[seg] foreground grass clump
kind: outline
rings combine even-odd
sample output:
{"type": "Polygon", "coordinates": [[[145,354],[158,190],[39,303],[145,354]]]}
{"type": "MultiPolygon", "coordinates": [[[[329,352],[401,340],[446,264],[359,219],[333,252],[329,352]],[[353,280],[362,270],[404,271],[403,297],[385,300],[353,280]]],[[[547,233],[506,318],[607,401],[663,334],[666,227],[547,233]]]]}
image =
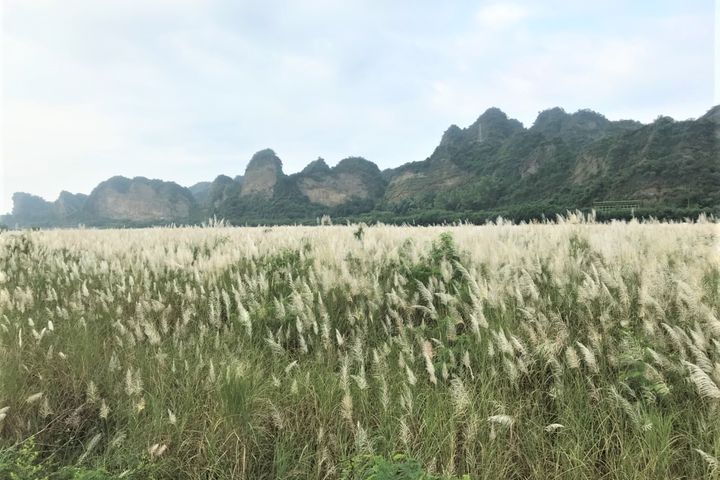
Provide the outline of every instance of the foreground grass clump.
{"type": "Polygon", "coordinates": [[[350,478],[640,478],[718,478],[720,451],[720,268],[718,223],[597,223],[571,216],[553,224],[432,227],[371,227],[177,228],[134,230],[61,230],[0,234],[0,475],[33,478],[350,478]]]}

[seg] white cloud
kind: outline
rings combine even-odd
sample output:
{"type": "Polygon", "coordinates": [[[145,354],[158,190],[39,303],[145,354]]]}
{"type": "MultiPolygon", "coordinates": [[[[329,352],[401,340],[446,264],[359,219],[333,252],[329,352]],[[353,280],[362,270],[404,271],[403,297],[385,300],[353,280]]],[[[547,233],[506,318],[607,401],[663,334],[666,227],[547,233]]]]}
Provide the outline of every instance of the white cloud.
{"type": "Polygon", "coordinates": [[[426,0],[399,2],[314,0],[310,2],[201,0],[93,0],[6,0],[2,36],[2,147],[0,213],[9,210],[11,192],[23,189],[53,199],[62,188],[87,193],[99,180],[118,174],[165,178],[187,184],[214,178],[218,173],[239,174],[254,151],[270,146],[279,153],[289,173],[320,155],[333,163],[348,155],[364,155],[384,168],[427,157],[450,122],[466,126],[489,106],[496,106],[529,125],[539,110],[558,105],[570,110],[589,107],[613,117],[651,119],[663,112],[677,117],[701,115],[713,100],[712,16],[705,2],[660,5],[651,12],[627,9],[626,16],[618,19],[614,10],[627,5],[616,0],[591,4],[557,0],[539,6],[526,0],[478,3],[470,1],[439,4],[426,0]]]}
{"type": "Polygon", "coordinates": [[[513,3],[495,3],[483,6],[475,13],[475,19],[479,25],[486,28],[499,29],[506,28],[515,24],[527,18],[530,14],[530,10],[524,6],[513,3]]]}

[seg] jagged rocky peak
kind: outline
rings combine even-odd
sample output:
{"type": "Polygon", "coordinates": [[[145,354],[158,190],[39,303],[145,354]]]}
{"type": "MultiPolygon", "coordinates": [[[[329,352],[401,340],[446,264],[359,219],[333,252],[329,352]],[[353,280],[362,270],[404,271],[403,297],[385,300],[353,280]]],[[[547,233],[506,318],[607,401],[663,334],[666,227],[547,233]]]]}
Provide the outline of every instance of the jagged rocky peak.
{"type": "Polygon", "coordinates": [[[589,109],[583,109],[570,114],[561,108],[557,107],[540,112],[530,131],[544,135],[547,139],[560,138],[572,147],[582,147],[609,134],[619,133],[640,127],[641,123],[630,121],[621,121],[611,122],[604,116],[589,109]]]}
{"type": "Polygon", "coordinates": [[[79,194],[74,194],[64,190],[63,189],[54,203],[58,214],[62,216],[68,216],[80,211],[84,207],[86,200],[87,202],[88,195],[77,193],[79,194]]]}
{"type": "Polygon", "coordinates": [[[484,112],[468,129],[475,141],[482,142],[491,139],[504,139],[517,132],[523,130],[523,124],[515,119],[511,119],[501,110],[495,107],[491,107],[484,112]]]}
{"type": "Polygon", "coordinates": [[[234,186],[239,187],[240,184],[230,177],[222,174],[216,177],[210,185],[208,193],[207,201],[216,202],[227,197],[228,191],[234,186]]]}
{"type": "Polygon", "coordinates": [[[226,175],[222,174],[220,174],[215,178],[211,184],[211,188],[214,185],[225,185],[233,183],[234,181],[232,178],[226,175]]]}
{"type": "Polygon", "coordinates": [[[53,204],[38,196],[23,192],[17,192],[12,195],[13,205],[12,215],[18,217],[35,218],[47,216],[52,214],[53,204]]]}
{"type": "Polygon", "coordinates": [[[323,158],[319,157],[319,158],[309,163],[300,173],[303,175],[321,175],[328,174],[331,170],[323,158]]]}
{"type": "Polygon", "coordinates": [[[539,113],[531,129],[547,135],[559,135],[563,125],[569,117],[563,108],[557,107],[544,110],[539,113]]]}
{"type": "Polygon", "coordinates": [[[99,184],[91,193],[86,202],[86,211],[91,216],[97,218],[135,222],[174,221],[188,221],[196,204],[191,191],[175,183],[158,180],[151,180],[144,177],[136,177],[131,179],[117,175],[99,184]]]}
{"type": "Polygon", "coordinates": [[[440,146],[444,146],[451,145],[461,140],[463,136],[463,130],[453,123],[443,134],[440,142],[440,146]]]}
{"type": "Polygon", "coordinates": [[[484,142],[490,140],[497,140],[501,141],[515,133],[524,129],[522,123],[515,119],[511,119],[500,109],[493,107],[488,109],[482,114],[478,118],[473,124],[466,128],[462,129],[456,125],[451,125],[444,133],[440,143],[440,147],[445,147],[455,145],[466,142],[484,142]]]}
{"type": "Polygon", "coordinates": [[[272,149],[265,149],[254,154],[247,166],[243,179],[241,194],[243,196],[259,196],[267,198],[271,198],[274,193],[275,187],[279,179],[284,175],[282,169],[282,162],[272,149]]]}
{"type": "Polygon", "coordinates": [[[208,195],[213,182],[206,181],[202,181],[192,185],[188,187],[193,196],[198,204],[202,204],[204,205],[207,201],[208,195]]]}
{"type": "Polygon", "coordinates": [[[380,171],[376,164],[362,157],[347,157],[339,162],[333,169],[336,173],[348,172],[349,173],[375,173],[380,174],[380,171]]]}
{"type": "Polygon", "coordinates": [[[709,110],[709,111],[700,118],[701,121],[711,122],[713,126],[715,140],[714,144],[716,151],[720,149],[720,105],[717,105],[709,110]]]}
{"type": "Polygon", "coordinates": [[[231,197],[239,195],[241,186],[241,183],[228,176],[222,174],[217,176],[211,184],[205,201],[205,205],[210,205],[216,208],[222,202],[231,197]]]}
{"type": "Polygon", "coordinates": [[[340,161],[335,167],[331,168],[321,159],[316,160],[306,167],[297,177],[297,184],[300,191],[313,203],[328,206],[337,206],[352,200],[360,200],[377,199],[383,194],[385,182],[377,165],[361,157],[349,157],[340,161]]]}
{"type": "Polygon", "coordinates": [[[587,109],[580,110],[572,114],[568,114],[565,110],[559,107],[555,107],[543,111],[539,113],[531,129],[536,132],[541,133],[549,137],[563,136],[567,132],[573,130],[577,131],[590,132],[607,128],[611,123],[607,118],[600,114],[591,110],[587,109]]]}
{"type": "Polygon", "coordinates": [[[718,105],[713,107],[701,117],[701,119],[706,120],[708,120],[720,123],[720,105],[718,105]]]}

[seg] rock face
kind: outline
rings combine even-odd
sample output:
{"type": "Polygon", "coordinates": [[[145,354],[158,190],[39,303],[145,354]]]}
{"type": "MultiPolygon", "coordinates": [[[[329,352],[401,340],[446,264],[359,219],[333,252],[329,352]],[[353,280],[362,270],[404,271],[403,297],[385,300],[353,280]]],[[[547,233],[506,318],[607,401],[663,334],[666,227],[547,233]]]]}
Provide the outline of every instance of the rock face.
{"type": "Polygon", "coordinates": [[[29,221],[43,221],[47,219],[52,219],[55,215],[55,211],[53,203],[47,201],[38,196],[23,192],[17,192],[12,195],[13,205],[12,216],[17,219],[25,219],[29,221]]]}
{"type": "Polygon", "coordinates": [[[284,175],[282,171],[282,163],[273,150],[267,149],[258,152],[253,156],[246,169],[243,179],[241,191],[241,196],[255,196],[268,199],[273,197],[277,183],[284,175]]]}
{"type": "Polygon", "coordinates": [[[66,191],[61,191],[58,198],[54,203],[55,213],[62,218],[66,218],[75,216],[81,213],[89,196],[87,195],[78,193],[77,195],[66,191]]]}
{"type": "Polygon", "coordinates": [[[141,223],[150,222],[185,222],[189,221],[196,205],[193,196],[189,190],[174,183],[148,179],[143,177],[128,178],[117,176],[101,183],[93,190],[87,200],[85,207],[85,213],[92,218],[115,221],[124,221],[141,223]]]}
{"type": "Polygon", "coordinates": [[[297,185],[301,193],[307,197],[312,203],[330,207],[341,205],[354,200],[361,200],[376,199],[383,194],[385,182],[379,169],[375,164],[359,157],[351,157],[341,161],[335,167],[331,168],[320,158],[307,166],[297,177],[297,185]]]}
{"type": "Polygon", "coordinates": [[[192,194],[198,204],[202,205],[206,204],[212,183],[208,181],[203,181],[195,184],[191,185],[188,189],[192,194]]]}
{"type": "Polygon", "coordinates": [[[583,110],[570,114],[557,107],[540,113],[531,128],[527,129],[495,108],[488,110],[472,125],[464,129],[453,125],[444,134],[438,147],[427,160],[404,165],[385,173],[389,183],[381,205],[397,211],[399,205],[419,206],[453,210],[488,209],[527,204],[566,205],[570,208],[589,207],[595,201],[631,198],[677,206],[690,204],[712,206],[720,202],[719,127],[720,107],[715,107],[698,119],[678,122],[663,116],[648,126],[630,120],[612,121],[593,111],[583,110]]]}
{"type": "Polygon", "coordinates": [[[580,110],[572,114],[568,114],[562,108],[557,107],[540,112],[530,131],[541,134],[548,139],[559,138],[572,148],[581,148],[608,135],[612,135],[638,128],[642,126],[639,122],[629,121],[612,122],[602,115],[591,110],[580,110]]]}
{"type": "Polygon", "coordinates": [[[463,129],[455,125],[450,126],[443,135],[438,146],[429,158],[422,162],[415,162],[401,166],[388,174],[389,184],[384,199],[385,204],[391,205],[406,201],[423,202],[427,201],[427,197],[435,192],[461,187],[466,184],[472,182],[477,165],[473,165],[492,158],[497,152],[503,142],[514,135],[525,130],[519,121],[508,118],[506,114],[496,108],[491,108],[482,114],[472,125],[463,129]]]}
{"type": "Polygon", "coordinates": [[[63,190],[56,201],[49,202],[37,196],[22,192],[18,192],[13,195],[13,210],[9,221],[20,225],[39,226],[70,226],[81,222],[83,209],[88,195],[70,193],[63,190]]]}
{"type": "Polygon", "coordinates": [[[242,183],[225,175],[219,175],[210,185],[207,197],[205,202],[205,206],[212,209],[218,208],[221,204],[231,198],[239,196],[241,192],[241,187],[242,183]]]}

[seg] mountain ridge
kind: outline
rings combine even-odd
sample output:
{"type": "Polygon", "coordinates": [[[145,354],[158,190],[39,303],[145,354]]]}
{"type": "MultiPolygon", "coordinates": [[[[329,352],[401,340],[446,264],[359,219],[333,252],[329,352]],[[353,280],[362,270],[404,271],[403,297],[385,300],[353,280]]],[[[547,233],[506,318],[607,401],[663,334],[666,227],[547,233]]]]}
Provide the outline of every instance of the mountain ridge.
{"type": "Polygon", "coordinates": [[[453,124],[441,135],[439,144],[426,159],[383,170],[363,157],[347,157],[331,167],[320,157],[297,173],[285,174],[281,158],[270,148],[258,151],[247,163],[244,174],[233,177],[223,175],[185,188],[173,182],[117,176],[100,183],[89,195],[62,192],[54,203],[21,191],[13,195],[13,212],[4,218],[6,224],[22,226],[121,225],[191,224],[214,215],[234,223],[275,223],[307,221],[324,214],[342,217],[379,214],[386,219],[433,211],[439,219],[460,212],[492,212],[510,208],[556,210],[591,207],[594,202],[632,198],[656,208],[692,207],[717,210],[720,200],[719,144],[720,140],[720,106],[715,106],[696,119],[677,121],[663,115],[647,125],[631,120],[612,121],[592,110],[585,109],[570,113],[559,107],[542,110],[529,128],[496,107],[489,108],[465,129],[453,124]]]}

